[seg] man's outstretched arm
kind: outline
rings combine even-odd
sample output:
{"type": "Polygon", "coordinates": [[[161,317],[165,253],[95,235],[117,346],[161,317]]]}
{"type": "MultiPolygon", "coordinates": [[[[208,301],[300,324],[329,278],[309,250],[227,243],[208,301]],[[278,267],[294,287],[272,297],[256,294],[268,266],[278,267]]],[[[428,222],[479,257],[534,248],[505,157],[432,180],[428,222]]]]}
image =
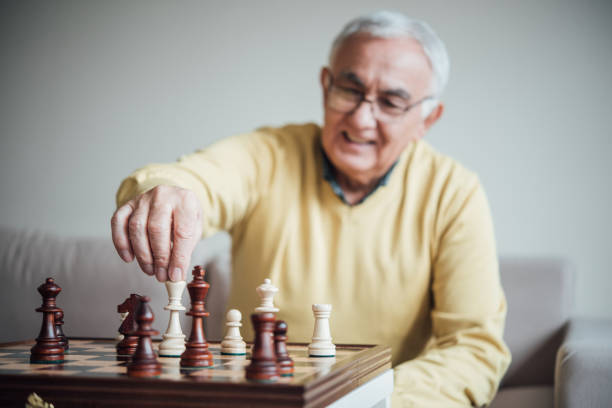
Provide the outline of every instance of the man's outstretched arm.
{"type": "Polygon", "coordinates": [[[112,238],[119,256],[126,262],[130,262],[135,258],[144,272],[157,277],[159,281],[185,279],[193,250],[202,236],[208,236],[219,230],[229,230],[235,223],[240,221],[268,187],[274,159],[270,157],[269,138],[263,133],[257,132],[225,139],[199,152],[185,156],[175,163],[167,164],[151,164],[136,171],[123,181],[116,195],[117,209],[111,219],[112,238]]]}

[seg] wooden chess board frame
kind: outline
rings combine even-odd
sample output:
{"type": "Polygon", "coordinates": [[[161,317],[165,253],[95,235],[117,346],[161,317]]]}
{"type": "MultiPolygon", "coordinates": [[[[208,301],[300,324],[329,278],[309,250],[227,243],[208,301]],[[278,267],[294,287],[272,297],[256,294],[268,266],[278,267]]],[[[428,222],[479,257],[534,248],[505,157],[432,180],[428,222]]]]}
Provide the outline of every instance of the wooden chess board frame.
{"type": "Polygon", "coordinates": [[[215,367],[196,370],[179,368],[179,358],[159,358],[162,365],[162,375],[155,378],[133,378],[126,375],[125,361],[117,361],[114,340],[96,339],[70,339],[70,349],[64,364],[29,364],[29,351],[34,342],[30,341],[0,344],[0,406],[24,406],[27,396],[35,392],[46,401],[54,404],[55,408],[70,407],[111,407],[115,408],[162,407],[320,407],[328,405],[391,368],[391,351],[389,347],[369,345],[338,345],[336,358],[318,358],[308,357],[306,344],[288,344],[289,353],[295,364],[295,374],[291,377],[281,377],[278,381],[266,383],[249,381],[244,378],[245,368],[251,356],[221,356],[219,343],[210,343],[210,349],[213,354],[215,367]]]}

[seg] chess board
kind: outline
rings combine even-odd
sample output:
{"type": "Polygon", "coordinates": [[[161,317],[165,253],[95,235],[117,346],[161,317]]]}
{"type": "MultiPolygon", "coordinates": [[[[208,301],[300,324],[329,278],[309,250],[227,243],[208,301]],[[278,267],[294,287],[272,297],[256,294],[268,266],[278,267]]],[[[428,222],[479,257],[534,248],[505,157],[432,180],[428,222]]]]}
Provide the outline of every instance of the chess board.
{"type": "Polygon", "coordinates": [[[162,373],[159,377],[142,379],[127,376],[126,361],[118,360],[115,349],[115,341],[95,339],[71,339],[69,353],[65,354],[65,362],[61,364],[30,364],[29,359],[33,341],[0,344],[0,406],[23,406],[28,396],[35,391],[44,401],[54,404],[55,408],[68,407],[244,407],[313,407],[326,406],[362,384],[391,368],[390,348],[381,346],[338,345],[336,358],[312,358],[308,356],[307,345],[288,344],[288,351],[295,364],[294,375],[271,382],[254,382],[245,378],[245,369],[250,361],[250,356],[221,356],[219,343],[211,343],[210,348],[214,358],[213,368],[185,369],[180,367],[178,358],[158,358],[162,365],[162,373]]]}

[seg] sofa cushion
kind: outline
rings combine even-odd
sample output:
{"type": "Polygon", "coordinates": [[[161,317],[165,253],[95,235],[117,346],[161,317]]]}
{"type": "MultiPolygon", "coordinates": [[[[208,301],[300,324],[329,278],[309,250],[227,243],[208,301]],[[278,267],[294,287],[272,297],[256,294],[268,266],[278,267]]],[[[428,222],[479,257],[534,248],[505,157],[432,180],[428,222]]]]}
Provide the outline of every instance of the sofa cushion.
{"type": "Polygon", "coordinates": [[[523,386],[521,387],[513,387],[505,388],[499,391],[495,398],[489,406],[491,408],[553,408],[553,395],[554,391],[552,386],[523,386]]]}
{"type": "Polygon", "coordinates": [[[562,341],[572,305],[573,283],[573,271],[569,262],[555,258],[523,258],[501,257],[500,262],[500,273],[508,304],[508,312],[504,338],[512,353],[512,362],[502,382],[503,386],[544,385],[553,385],[556,352],[562,341]]]}
{"type": "Polygon", "coordinates": [[[564,343],[558,351],[555,378],[555,395],[556,407],[560,408],[579,407],[606,407],[612,405],[612,320],[608,319],[592,318],[573,318],[570,323],[567,337],[564,343]]]}

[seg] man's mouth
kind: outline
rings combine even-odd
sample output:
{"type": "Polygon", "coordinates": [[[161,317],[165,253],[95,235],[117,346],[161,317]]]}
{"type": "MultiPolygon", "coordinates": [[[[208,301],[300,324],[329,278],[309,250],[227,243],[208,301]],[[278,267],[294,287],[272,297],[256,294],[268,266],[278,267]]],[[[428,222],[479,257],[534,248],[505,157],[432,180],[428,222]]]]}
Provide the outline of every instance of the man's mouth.
{"type": "Polygon", "coordinates": [[[374,144],[374,142],[369,140],[359,138],[349,134],[348,132],[344,131],[342,131],[342,135],[345,140],[351,143],[363,145],[374,144]]]}

